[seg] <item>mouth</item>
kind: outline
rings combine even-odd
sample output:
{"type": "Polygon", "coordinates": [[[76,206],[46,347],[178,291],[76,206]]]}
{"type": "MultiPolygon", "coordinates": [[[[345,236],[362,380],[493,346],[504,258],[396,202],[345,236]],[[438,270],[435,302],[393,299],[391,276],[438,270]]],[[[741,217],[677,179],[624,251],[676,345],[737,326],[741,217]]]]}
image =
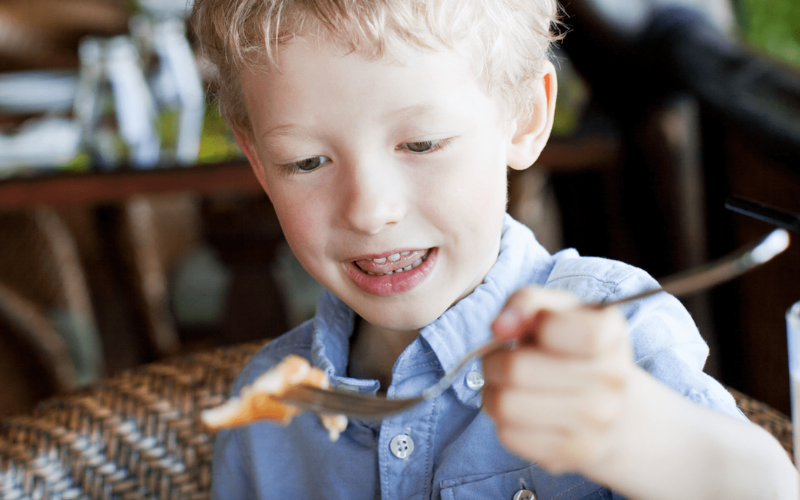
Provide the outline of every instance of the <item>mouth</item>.
{"type": "Polygon", "coordinates": [[[410,271],[421,265],[429,256],[432,249],[404,251],[377,258],[362,259],[354,261],[355,266],[368,275],[379,276],[390,275],[410,271]]]}
{"type": "Polygon", "coordinates": [[[375,257],[357,259],[345,265],[348,274],[357,286],[371,295],[388,296],[409,291],[421,283],[430,273],[435,265],[438,249],[434,248],[401,251],[375,257]]]}

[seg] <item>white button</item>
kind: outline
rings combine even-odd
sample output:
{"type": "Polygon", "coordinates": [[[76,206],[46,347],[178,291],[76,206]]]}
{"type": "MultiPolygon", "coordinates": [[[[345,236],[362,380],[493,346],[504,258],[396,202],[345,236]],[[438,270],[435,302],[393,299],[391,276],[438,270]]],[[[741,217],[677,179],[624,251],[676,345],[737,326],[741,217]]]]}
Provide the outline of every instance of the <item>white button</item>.
{"type": "Polygon", "coordinates": [[[478,391],[484,386],[485,380],[482,372],[476,370],[468,373],[466,380],[467,387],[472,390],[478,391]]]}
{"type": "Polygon", "coordinates": [[[536,500],[536,497],[533,491],[526,489],[521,489],[515,493],[511,500],[536,500]]]}
{"type": "Polygon", "coordinates": [[[402,434],[393,438],[390,444],[390,449],[393,455],[400,459],[407,460],[414,450],[414,443],[410,436],[402,434]]]}

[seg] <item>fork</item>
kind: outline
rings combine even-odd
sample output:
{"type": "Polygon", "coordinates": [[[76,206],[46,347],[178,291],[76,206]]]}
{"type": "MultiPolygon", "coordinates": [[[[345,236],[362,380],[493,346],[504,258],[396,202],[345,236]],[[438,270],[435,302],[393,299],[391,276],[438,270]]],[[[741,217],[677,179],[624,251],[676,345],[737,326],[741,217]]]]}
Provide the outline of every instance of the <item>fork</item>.
{"type": "MultiPolygon", "coordinates": [[[[449,388],[460,372],[472,359],[485,356],[495,351],[516,348],[519,344],[518,339],[493,339],[470,352],[452,368],[435,384],[427,388],[418,396],[410,398],[389,398],[365,395],[334,389],[323,389],[303,384],[291,386],[278,397],[282,402],[310,411],[321,413],[341,414],[366,420],[376,420],[405,411],[423,401],[437,397],[449,388]]],[[[755,245],[746,246],[727,256],[685,272],[679,273],[662,280],[659,287],[611,302],[586,304],[585,306],[600,309],[643,298],[657,293],[664,292],[679,296],[695,293],[732,279],[776,256],[789,246],[789,233],[782,229],[776,229],[755,245]]]]}

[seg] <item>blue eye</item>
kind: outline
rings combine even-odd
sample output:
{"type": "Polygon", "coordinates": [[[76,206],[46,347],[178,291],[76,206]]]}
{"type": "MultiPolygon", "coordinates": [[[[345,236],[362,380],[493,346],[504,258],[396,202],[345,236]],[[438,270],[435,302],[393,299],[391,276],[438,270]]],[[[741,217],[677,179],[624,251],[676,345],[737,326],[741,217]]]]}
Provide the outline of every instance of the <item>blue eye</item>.
{"type": "Polygon", "coordinates": [[[302,172],[311,172],[330,160],[326,157],[320,156],[308,158],[284,165],[281,166],[291,173],[302,172]]]}

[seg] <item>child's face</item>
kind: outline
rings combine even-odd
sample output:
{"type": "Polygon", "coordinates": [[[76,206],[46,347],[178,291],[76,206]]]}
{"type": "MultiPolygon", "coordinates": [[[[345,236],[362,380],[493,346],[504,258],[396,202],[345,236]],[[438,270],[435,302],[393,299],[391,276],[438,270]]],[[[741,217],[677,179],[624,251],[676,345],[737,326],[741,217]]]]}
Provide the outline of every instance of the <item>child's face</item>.
{"type": "Polygon", "coordinates": [[[237,133],[237,137],[274,206],[291,249],[308,272],[370,323],[393,330],[414,330],[427,325],[480,284],[497,258],[506,203],[506,169],[512,155],[517,158],[518,123],[504,118],[500,103],[486,94],[467,61],[450,52],[418,53],[405,64],[367,59],[357,53],[345,54],[330,45],[302,38],[279,51],[280,72],[243,72],[243,85],[253,134],[237,133]]]}

